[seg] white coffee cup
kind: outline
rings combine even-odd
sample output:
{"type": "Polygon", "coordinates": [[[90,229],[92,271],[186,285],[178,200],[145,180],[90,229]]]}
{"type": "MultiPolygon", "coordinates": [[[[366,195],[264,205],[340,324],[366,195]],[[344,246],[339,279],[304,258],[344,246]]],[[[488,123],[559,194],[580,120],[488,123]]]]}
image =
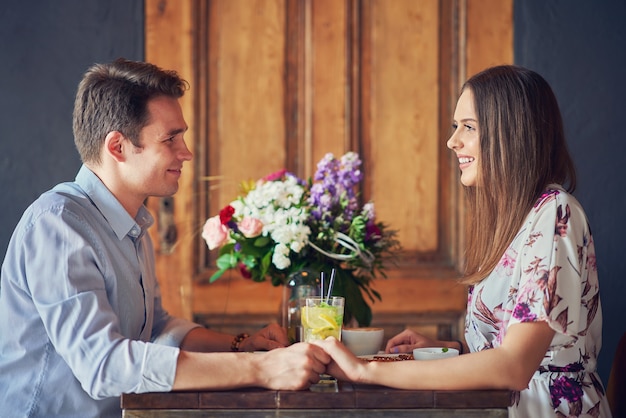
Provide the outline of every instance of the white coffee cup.
{"type": "Polygon", "coordinates": [[[343,328],[342,333],[341,340],[351,352],[357,356],[372,355],[377,354],[381,348],[384,336],[384,328],[366,327],[361,328],[343,328]]]}

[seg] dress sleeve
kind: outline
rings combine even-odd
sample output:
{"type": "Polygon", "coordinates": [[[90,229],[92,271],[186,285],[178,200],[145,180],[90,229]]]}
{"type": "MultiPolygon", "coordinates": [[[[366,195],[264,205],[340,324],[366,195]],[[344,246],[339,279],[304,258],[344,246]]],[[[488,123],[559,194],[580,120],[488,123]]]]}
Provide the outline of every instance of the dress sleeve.
{"type": "Polygon", "coordinates": [[[510,324],[522,322],[545,321],[557,332],[556,345],[566,345],[572,343],[578,336],[585,333],[598,308],[598,290],[594,248],[586,216],[580,204],[570,195],[561,191],[555,191],[545,197],[533,208],[526,225],[528,234],[520,255],[521,277],[515,305],[510,324]]]}

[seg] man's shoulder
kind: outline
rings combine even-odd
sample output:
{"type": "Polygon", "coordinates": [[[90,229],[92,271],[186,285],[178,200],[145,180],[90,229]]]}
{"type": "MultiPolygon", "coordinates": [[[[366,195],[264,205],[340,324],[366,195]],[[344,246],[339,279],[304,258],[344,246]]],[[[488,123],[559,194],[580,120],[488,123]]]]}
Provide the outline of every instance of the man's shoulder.
{"type": "Polygon", "coordinates": [[[66,214],[73,214],[77,217],[83,217],[94,209],[94,206],[87,194],[75,183],[71,182],[67,182],[59,184],[53,188],[43,193],[27,208],[22,217],[22,226],[28,228],[40,218],[50,216],[63,216],[66,214]]]}
{"type": "Polygon", "coordinates": [[[89,198],[85,192],[81,189],[79,185],[73,182],[65,182],[57,185],[53,188],[41,194],[31,205],[31,207],[35,212],[48,210],[53,207],[78,206],[83,206],[89,203],[89,198]]]}

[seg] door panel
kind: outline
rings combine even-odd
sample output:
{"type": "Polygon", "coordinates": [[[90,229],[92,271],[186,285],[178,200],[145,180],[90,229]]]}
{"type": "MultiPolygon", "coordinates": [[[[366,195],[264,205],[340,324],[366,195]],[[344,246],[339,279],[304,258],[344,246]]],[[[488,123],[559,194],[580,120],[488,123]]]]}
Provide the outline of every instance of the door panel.
{"type": "MultiPolygon", "coordinates": [[[[461,79],[485,66],[512,61],[512,1],[488,0],[244,0],[180,1],[146,0],[146,58],[159,65],[179,70],[192,85],[183,102],[184,110],[191,128],[187,136],[195,155],[192,170],[187,167],[180,190],[174,198],[179,241],[169,254],[159,245],[158,228],[153,232],[158,252],[158,265],[165,306],[175,314],[202,319],[215,328],[262,324],[277,313],[282,290],[265,283],[252,283],[230,272],[213,284],[206,283],[214,270],[215,253],[209,253],[198,232],[206,218],[214,215],[237,195],[240,180],[254,180],[284,167],[302,177],[311,177],[319,160],[329,151],[338,156],[349,150],[358,152],[363,160],[364,179],[361,190],[364,200],[374,200],[378,219],[397,229],[404,249],[397,266],[389,269],[387,279],[377,280],[374,285],[384,299],[372,305],[376,322],[410,327],[410,317],[424,325],[424,315],[431,315],[435,323],[459,326],[446,312],[461,317],[465,306],[465,288],[456,282],[462,263],[464,214],[456,162],[445,145],[461,79]]],[[[150,209],[158,211],[158,202],[150,202],[150,209]]]]}

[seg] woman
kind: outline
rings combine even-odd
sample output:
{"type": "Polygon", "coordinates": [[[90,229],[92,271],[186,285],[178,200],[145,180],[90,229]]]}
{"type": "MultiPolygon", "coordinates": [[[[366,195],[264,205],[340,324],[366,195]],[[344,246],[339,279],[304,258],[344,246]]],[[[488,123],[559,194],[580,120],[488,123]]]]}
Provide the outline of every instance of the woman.
{"type": "Polygon", "coordinates": [[[320,343],[334,359],[327,371],[341,379],[411,389],[462,389],[503,388],[517,391],[510,413],[511,417],[610,416],[602,384],[596,372],[596,362],[600,347],[602,322],[594,244],[584,210],[571,193],[575,187],[575,169],[567,149],[558,103],[548,83],[535,72],[515,66],[500,66],[488,69],[470,78],[463,87],[454,115],[453,133],[446,145],[458,156],[462,184],[466,186],[469,215],[468,241],[464,281],[469,287],[465,342],[435,341],[407,329],[390,340],[386,348],[387,353],[411,352],[414,347],[443,346],[460,349],[464,355],[447,359],[422,362],[362,362],[335,340],[329,339],[320,343]]]}

